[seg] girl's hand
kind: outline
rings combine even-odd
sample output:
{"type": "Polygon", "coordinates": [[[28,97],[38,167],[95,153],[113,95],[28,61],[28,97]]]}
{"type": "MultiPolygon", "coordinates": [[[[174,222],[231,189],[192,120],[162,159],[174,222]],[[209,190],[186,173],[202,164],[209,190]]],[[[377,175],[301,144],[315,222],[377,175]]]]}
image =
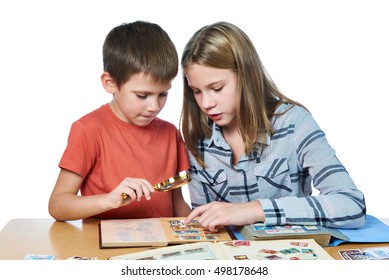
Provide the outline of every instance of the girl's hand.
{"type": "Polygon", "coordinates": [[[195,208],[188,216],[183,223],[188,224],[192,220],[197,217],[197,219],[202,226],[212,231],[216,229],[218,226],[235,225],[240,226],[253,223],[260,221],[264,221],[264,215],[263,210],[259,201],[251,201],[253,202],[239,203],[213,202],[195,208]]]}

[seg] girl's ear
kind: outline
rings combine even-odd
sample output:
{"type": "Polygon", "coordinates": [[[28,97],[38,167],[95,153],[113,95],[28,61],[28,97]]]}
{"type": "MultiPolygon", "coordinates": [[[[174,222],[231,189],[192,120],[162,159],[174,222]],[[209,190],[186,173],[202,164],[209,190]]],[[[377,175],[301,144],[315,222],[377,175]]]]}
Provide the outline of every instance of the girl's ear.
{"type": "Polygon", "coordinates": [[[111,75],[107,72],[103,72],[101,76],[101,81],[104,88],[107,92],[112,94],[115,93],[116,89],[116,84],[114,80],[111,75]]]}

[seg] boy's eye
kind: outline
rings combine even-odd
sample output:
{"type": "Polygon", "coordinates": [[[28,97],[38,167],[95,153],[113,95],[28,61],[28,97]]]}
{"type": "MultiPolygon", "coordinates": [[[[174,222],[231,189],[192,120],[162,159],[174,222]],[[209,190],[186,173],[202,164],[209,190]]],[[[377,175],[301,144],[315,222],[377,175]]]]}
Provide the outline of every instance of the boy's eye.
{"type": "Polygon", "coordinates": [[[147,97],[147,95],[136,94],[138,95],[136,96],[140,99],[146,99],[147,97]]]}

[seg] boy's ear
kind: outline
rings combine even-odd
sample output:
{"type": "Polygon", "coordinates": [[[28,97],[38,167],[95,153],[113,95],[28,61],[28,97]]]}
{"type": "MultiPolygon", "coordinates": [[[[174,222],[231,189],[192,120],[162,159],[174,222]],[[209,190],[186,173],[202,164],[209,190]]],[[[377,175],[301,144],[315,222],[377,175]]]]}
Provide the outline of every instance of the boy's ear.
{"type": "Polygon", "coordinates": [[[114,80],[111,75],[107,72],[103,72],[101,76],[101,81],[104,88],[107,92],[112,94],[115,93],[116,88],[116,84],[114,80]]]}

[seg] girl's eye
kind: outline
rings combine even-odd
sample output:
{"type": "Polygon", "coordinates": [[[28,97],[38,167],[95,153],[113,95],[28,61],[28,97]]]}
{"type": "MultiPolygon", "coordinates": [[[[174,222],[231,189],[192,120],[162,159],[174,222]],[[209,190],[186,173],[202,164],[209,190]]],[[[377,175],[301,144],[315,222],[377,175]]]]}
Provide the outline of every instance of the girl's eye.
{"type": "Polygon", "coordinates": [[[214,90],[215,92],[219,92],[223,89],[223,85],[222,87],[216,88],[214,90]]]}
{"type": "Polygon", "coordinates": [[[166,92],[162,93],[160,93],[159,96],[162,97],[167,97],[168,95],[168,93],[166,92]]]}

